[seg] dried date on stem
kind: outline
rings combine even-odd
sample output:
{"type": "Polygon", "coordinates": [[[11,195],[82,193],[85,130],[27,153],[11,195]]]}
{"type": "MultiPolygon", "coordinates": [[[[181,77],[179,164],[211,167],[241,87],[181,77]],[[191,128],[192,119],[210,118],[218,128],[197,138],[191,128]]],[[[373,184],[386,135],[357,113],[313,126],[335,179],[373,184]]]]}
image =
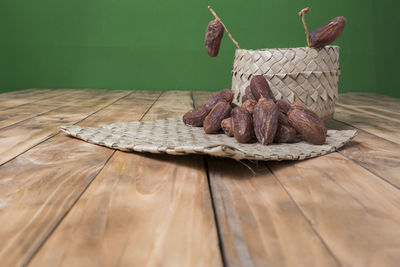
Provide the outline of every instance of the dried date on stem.
{"type": "Polygon", "coordinates": [[[234,93],[229,89],[223,89],[209,98],[206,102],[205,104],[208,109],[213,109],[215,105],[219,102],[226,102],[231,103],[233,99],[234,95],[234,93]]]}
{"type": "Polygon", "coordinates": [[[210,21],[207,27],[207,28],[205,36],[205,46],[208,53],[211,57],[216,57],[218,54],[220,48],[220,44],[224,33],[224,28],[220,20],[216,19],[211,21],[210,21]]]}
{"type": "Polygon", "coordinates": [[[208,114],[210,110],[204,105],[201,106],[196,108],[186,113],[183,117],[183,121],[186,125],[195,127],[199,127],[203,126],[204,119],[205,119],[208,114]]]}
{"type": "Polygon", "coordinates": [[[209,134],[213,133],[217,133],[221,128],[221,121],[229,117],[232,109],[230,103],[223,101],[225,102],[218,102],[215,106],[209,113],[206,117],[204,121],[203,126],[205,133],[209,134]]]}
{"type": "Polygon", "coordinates": [[[257,101],[262,97],[273,100],[275,102],[276,100],[274,96],[266,79],[261,75],[257,75],[252,78],[250,84],[250,88],[253,95],[257,101]]]}
{"type": "Polygon", "coordinates": [[[305,138],[305,140],[313,144],[320,145],[325,142],[326,138],[327,129],[322,121],[317,114],[306,108],[296,107],[290,109],[288,115],[288,120],[291,126],[305,138]]]}
{"type": "Polygon", "coordinates": [[[233,109],[231,113],[232,119],[233,134],[236,140],[240,143],[246,143],[250,142],[254,135],[254,130],[253,121],[252,117],[246,109],[242,107],[238,107],[234,109],[233,109]]]}
{"type": "Polygon", "coordinates": [[[310,46],[313,47],[318,48],[323,47],[331,43],[337,39],[340,35],[342,32],[344,28],[346,23],[346,19],[342,16],[340,16],[330,20],[329,22],[319,27],[313,31],[310,35],[310,46]]]}
{"type": "Polygon", "coordinates": [[[233,135],[233,133],[232,118],[230,117],[225,119],[221,121],[221,127],[224,132],[227,136],[232,137],[233,135]]]}
{"type": "Polygon", "coordinates": [[[265,98],[261,98],[256,105],[254,109],[253,117],[254,127],[255,134],[259,142],[264,145],[267,145],[272,143],[274,139],[277,130],[278,120],[278,108],[276,104],[271,100],[265,98]]]}

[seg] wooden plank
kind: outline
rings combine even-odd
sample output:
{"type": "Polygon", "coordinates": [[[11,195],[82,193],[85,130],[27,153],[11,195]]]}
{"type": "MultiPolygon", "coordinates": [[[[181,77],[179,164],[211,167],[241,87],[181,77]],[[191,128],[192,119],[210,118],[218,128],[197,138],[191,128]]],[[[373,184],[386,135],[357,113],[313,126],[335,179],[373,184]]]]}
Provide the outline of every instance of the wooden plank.
{"type": "Polygon", "coordinates": [[[293,202],[271,173],[265,167],[258,169],[255,164],[249,165],[258,172],[255,176],[243,165],[233,160],[209,158],[208,162],[212,192],[216,210],[219,228],[222,238],[224,255],[228,266],[336,266],[340,265],[329,251],[293,202]]]}
{"type": "Polygon", "coordinates": [[[352,110],[362,114],[370,115],[382,118],[382,119],[394,121],[394,122],[399,123],[400,121],[400,116],[398,112],[387,110],[389,109],[378,108],[369,106],[359,105],[352,105],[336,104],[336,106],[343,108],[352,110]]]}
{"type": "Polygon", "coordinates": [[[285,188],[326,244],[344,266],[396,266],[400,260],[400,191],[386,182],[378,178],[370,172],[338,153],[332,153],[325,156],[293,163],[292,162],[268,163],[274,174],[285,188]]]}
{"type": "Polygon", "coordinates": [[[396,143],[400,144],[400,122],[392,119],[388,119],[381,116],[374,115],[370,113],[363,113],[354,109],[349,108],[336,105],[335,110],[334,119],[349,124],[354,127],[364,130],[378,136],[396,143]]]}
{"type": "MultiPolygon", "coordinates": [[[[86,143],[64,135],[58,135],[37,146],[0,167],[0,225],[0,262],[5,266],[25,265],[48,237],[103,167],[114,151],[110,149],[86,143]]],[[[117,114],[119,118],[140,119],[143,114],[153,103],[157,99],[157,94],[153,98],[136,103],[134,108],[125,110],[123,114],[117,114]]],[[[106,121],[107,117],[105,115],[103,122],[108,123],[113,121],[106,121]]],[[[92,125],[97,125],[94,120],[92,125]]]]}
{"type": "Polygon", "coordinates": [[[188,91],[166,91],[160,98],[153,106],[146,115],[144,120],[150,120],[161,119],[170,117],[174,117],[181,116],[189,110],[193,108],[193,102],[191,98],[191,93],[188,91]]]}
{"type": "Polygon", "coordinates": [[[58,90],[52,89],[36,89],[32,90],[26,90],[18,92],[13,92],[2,94],[0,94],[0,110],[22,105],[29,103],[33,103],[40,100],[50,98],[58,95],[59,94],[58,90]]]}
{"type": "Polygon", "coordinates": [[[0,99],[4,100],[6,99],[21,98],[25,98],[30,96],[39,94],[47,92],[51,90],[52,89],[40,89],[30,88],[32,89],[28,89],[22,90],[12,91],[1,93],[0,94],[0,99]]]}
{"type": "Polygon", "coordinates": [[[130,93],[129,91],[104,91],[91,96],[82,102],[78,102],[70,106],[60,108],[15,125],[6,128],[0,129],[0,165],[22,153],[41,142],[53,136],[59,132],[59,127],[63,125],[73,124],[78,122],[89,116],[93,113],[109,105],[130,93]]]}
{"type": "Polygon", "coordinates": [[[390,111],[397,114],[400,109],[400,98],[391,97],[387,96],[369,93],[344,93],[339,95],[339,99],[338,104],[344,105],[348,105],[360,107],[361,106],[370,107],[381,110],[390,111]]]}
{"type": "Polygon", "coordinates": [[[78,90],[64,89],[57,90],[58,95],[50,98],[46,98],[35,102],[22,105],[6,109],[0,110],[0,129],[25,120],[38,116],[53,110],[60,107],[69,106],[76,103],[84,101],[89,97],[92,97],[96,94],[92,91],[78,90]]]}
{"type": "MultiPolygon", "coordinates": [[[[362,166],[391,184],[400,189],[400,175],[399,177],[400,169],[400,145],[386,140],[359,129],[358,135],[348,144],[341,148],[338,152],[362,166]]],[[[335,120],[331,120],[325,123],[329,129],[343,130],[354,129],[353,127],[335,120]]]]}
{"type": "MultiPolygon", "coordinates": [[[[123,122],[136,121],[142,118],[137,118],[137,114],[144,114],[148,111],[149,107],[147,103],[154,103],[160,96],[162,92],[156,91],[133,91],[131,94],[125,97],[114,104],[92,115],[78,124],[84,126],[98,126],[108,124],[111,122],[123,122]],[[132,113],[134,115],[131,117],[132,113]]],[[[169,94],[168,93],[164,93],[164,96],[169,94]]]]}
{"type": "MultiPolygon", "coordinates": [[[[130,153],[125,153],[117,151],[103,170],[33,259],[30,266],[48,266],[95,265],[112,266],[116,265],[131,266],[222,266],[218,246],[218,240],[204,166],[201,156],[178,156],[130,153]]],[[[192,104],[189,92],[173,92],[169,91],[164,93],[145,116],[144,120],[182,115],[192,104]]],[[[120,113],[113,110],[108,116],[115,118],[120,113]]],[[[84,125],[92,125],[88,120],[84,125]]]]}

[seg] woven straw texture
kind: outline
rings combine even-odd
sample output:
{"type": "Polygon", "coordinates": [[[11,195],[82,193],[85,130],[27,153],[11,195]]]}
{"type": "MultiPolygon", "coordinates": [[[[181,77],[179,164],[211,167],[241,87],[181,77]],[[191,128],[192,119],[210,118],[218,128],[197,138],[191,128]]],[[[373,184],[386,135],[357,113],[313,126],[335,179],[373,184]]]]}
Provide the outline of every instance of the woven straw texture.
{"type": "Polygon", "coordinates": [[[232,72],[232,89],[235,94],[234,100],[237,104],[241,104],[241,98],[252,77],[256,75],[263,75],[269,82],[272,91],[277,99],[284,99],[291,103],[294,101],[300,101],[310,109],[318,114],[323,120],[327,120],[333,116],[335,99],[338,99],[338,89],[337,85],[340,72],[339,65],[339,46],[325,46],[324,48],[318,49],[306,47],[278,49],[247,50],[241,49],[236,50],[234,60],[234,64],[232,72]]]}
{"type": "Polygon", "coordinates": [[[332,129],[328,131],[326,143],[323,145],[314,145],[301,141],[291,144],[273,144],[268,146],[264,146],[259,143],[247,144],[240,144],[233,137],[229,137],[223,134],[206,135],[201,127],[190,127],[183,124],[182,117],[140,122],[116,123],[100,127],[93,127],[69,126],[62,127],[62,131],[70,135],[88,142],[108,147],[125,151],[133,151],[157,153],[165,153],[178,155],[195,153],[208,154],[216,156],[227,157],[233,158],[237,160],[245,159],[258,160],[299,160],[323,155],[334,151],[342,146],[349,141],[356,135],[356,131],[352,130],[337,131],[332,129]]]}

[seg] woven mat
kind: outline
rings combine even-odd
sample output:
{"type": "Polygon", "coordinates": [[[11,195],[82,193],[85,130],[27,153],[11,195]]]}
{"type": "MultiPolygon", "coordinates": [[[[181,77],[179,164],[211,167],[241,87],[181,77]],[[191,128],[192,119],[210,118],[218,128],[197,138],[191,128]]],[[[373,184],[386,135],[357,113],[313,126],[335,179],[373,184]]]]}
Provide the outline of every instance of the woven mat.
{"type": "Polygon", "coordinates": [[[238,143],[233,137],[229,137],[224,134],[217,134],[209,135],[204,133],[203,128],[199,127],[189,127],[183,124],[182,117],[151,121],[115,123],[100,127],[62,126],[61,130],[70,135],[88,142],[124,151],[132,151],[158,153],[165,153],[177,155],[190,154],[207,154],[216,156],[233,158],[237,160],[245,159],[258,160],[299,160],[323,155],[334,151],[341,147],[355,136],[357,132],[354,130],[345,130],[341,131],[333,130],[328,131],[326,143],[323,145],[313,145],[303,141],[290,144],[274,144],[267,146],[261,145],[260,143],[244,144],[238,143]]]}

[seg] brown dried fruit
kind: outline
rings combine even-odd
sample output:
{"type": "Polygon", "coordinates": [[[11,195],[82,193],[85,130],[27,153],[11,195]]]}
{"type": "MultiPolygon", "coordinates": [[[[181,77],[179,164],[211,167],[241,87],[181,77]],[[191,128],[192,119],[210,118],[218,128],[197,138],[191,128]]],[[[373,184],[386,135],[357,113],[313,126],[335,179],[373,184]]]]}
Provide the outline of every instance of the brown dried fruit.
{"type": "Polygon", "coordinates": [[[223,119],[225,119],[229,117],[231,112],[231,107],[230,103],[226,102],[218,102],[215,106],[209,113],[206,117],[203,123],[203,126],[205,133],[209,134],[213,133],[217,133],[221,128],[221,123],[223,119]]]}
{"type": "Polygon", "coordinates": [[[323,47],[331,43],[338,38],[344,28],[346,23],[346,19],[342,16],[340,16],[330,20],[329,22],[319,27],[313,31],[310,35],[310,46],[316,48],[323,47]]]}
{"type": "Polygon", "coordinates": [[[260,98],[254,109],[253,117],[255,134],[259,142],[265,145],[271,144],[273,141],[277,130],[278,120],[278,112],[279,114],[278,106],[271,100],[264,98],[260,98]]]}
{"type": "Polygon", "coordinates": [[[223,89],[208,99],[205,104],[207,108],[211,109],[210,110],[214,108],[215,105],[219,102],[226,102],[231,103],[233,99],[234,95],[234,93],[229,89],[223,89]]]}
{"type": "Polygon", "coordinates": [[[221,127],[225,134],[231,137],[233,136],[233,132],[232,119],[230,116],[229,118],[227,118],[221,121],[221,127]]]}
{"type": "Polygon", "coordinates": [[[280,143],[289,143],[294,141],[296,136],[296,130],[291,126],[290,125],[288,119],[286,115],[279,111],[278,116],[278,125],[274,140],[275,142],[280,143]]]}
{"type": "Polygon", "coordinates": [[[244,107],[252,116],[253,114],[254,108],[257,103],[255,100],[248,99],[247,101],[246,99],[246,101],[242,103],[242,107],[244,107]]]}
{"type": "Polygon", "coordinates": [[[187,112],[183,117],[183,122],[187,125],[196,127],[200,127],[204,125],[203,124],[204,120],[208,114],[210,110],[204,105],[187,112]]]}
{"type": "Polygon", "coordinates": [[[290,104],[286,101],[282,99],[281,100],[277,100],[276,103],[278,105],[279,111],[286,115],[288,112],[290,108],[290,104]]]}
{"type": "Polygon", "coordinates": [[[242,97],[242,102],[243,104],[246,100],[250,99],[256,101],[257,101],[253,94],[252,94],[250,86],[248,86],[245,88],[245,92],[243,96],[242,97]]]}
{"type": "Polygon", "coordinates": [[[305,105],[302,103],[298,101],[296,101],[292,103],[291,102],[290,107],[291,109],[296,108],[302,108],[307,109],[305,105]]]}
{"type": "Polygon", "coordinates": [[[286,115],[280,111],[278,113],[278,124],[280,124],[290,126],[288,119],[286,115]]]}
{"type": "Polygon", "coordinates": [[[215,20],[209,22],[206,32],[205,39],[205,46],[208,53],[211,57],[216,57],[218,53],[220,48],[220,44],[224,33],[224,28],[222,24],[219,20],[215,19],[215,20]]]}
{"type": "Polygon", "coordinates": [[[297,132],[299,132],[305,139],[307,141],[313,144],[321,145],[325,142],[327,130],[324,124],[317,114],[310,110],[306,108],[290,108],[288,115],[288,120],[291,126],[295,128],[297,132]]]}
{"type": "MultiPolygon", "coordinates": [[[[309,110],[303,103],[296,101],[290,104],[290,106],[291,109],[299,108],[302,109],[309,110]]],[[[327,129],[325,126],[325,134],[327,133],[327,129]]],[[[318,118],[319,118],[317,114],[315,114],[318,118]]]]}
{"type": "Polygon", "coordinates": [[[275,102],[276,100],[272,92],[266,79],[262,75],[258,75],[253,77],[250,83],[250,88],[253,95],[257,101],[262,97],[273,100],[275,102]]]}
{"type": "Polygon", "coordinates": [[[233,109],[231,113],[232,118],[233,134],[236,140],[240,143],[246,143],[250,142],[254,135],[253,119],[249,112],[244,108],[242,107],[238,107],[234,109],[233,109]]]}
{"type": "Polygon", "coordinates": [[[278,124],[278,127],[275,136],[274,141],[277,143],[290,143],[294,141],[296,137],[296,130],[292,127],[288,125],[284,125],[278,124]]]}

